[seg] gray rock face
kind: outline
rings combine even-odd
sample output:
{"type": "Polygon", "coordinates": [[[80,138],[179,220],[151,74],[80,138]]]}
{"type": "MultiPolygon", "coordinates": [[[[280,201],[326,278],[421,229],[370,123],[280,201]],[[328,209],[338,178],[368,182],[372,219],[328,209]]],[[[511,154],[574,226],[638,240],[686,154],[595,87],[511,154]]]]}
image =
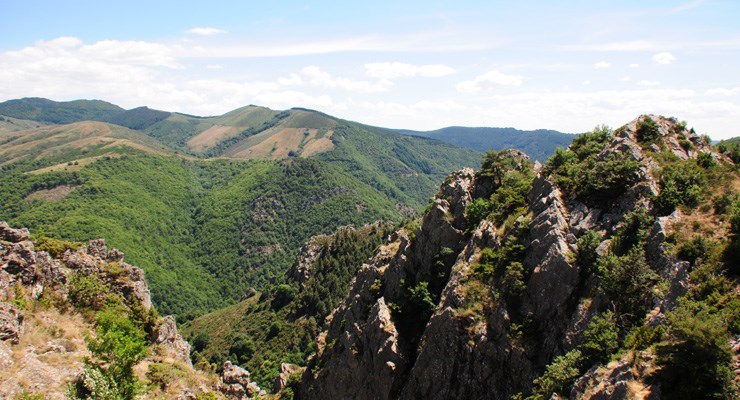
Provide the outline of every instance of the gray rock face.
{"type": "Polygon", "coordinates": [[[23,315],[14,304],[4,302],[0,302],[0,340],[7,341],[11,343],[18,344],[23,333],[23,323],[24,317],[23,315]]]}
{"type": "Polygon", "coordinates": [[[170,353],[178,361],[191,368],[192,368],[192,363],[190,357],[191,346],[188,342],[184,340],[178,332],[175,320],[173,316],[166,316],[159,327],[154,340],[155,344],[159,345],[170,353]]]}
{"type": "MultiPolygon", "coordinates": [[[[304,375],[300,388],[301,398],[408,399],[488,398],[508,399],[517,392],[529,393],[532,382],[555,357],[577,347],[583,340],[583,333],[594,317],[607,309],[610,299],[596,291],[598,283],[594,274],[575,265],[579,236],[592,229],[601,239],[595,253],[604,257],[610,250],[613,235],[627,214],[637,209],[653,210],[652,200],[659,192],[659,166],[650,152],[670,152],[680,158],[695,157],[697,153],[711,151],[701,139],[690,135],[674,121],[655,116],[664,143],[647,152],[634,134],[644,115],[619,129],[597,157],[603,159],[619,152],[639,163],[633,184],[620,196],[592,207],[590,199],[580,199],[573,193],[562,193],[541,167],[528,195],[528,214],[516,222],[529,231],[517,239],[525,248],[522,260],[524,293],[519,299],[508,299],[502,278],[481,278],[476,270],[483,249],[502,249],[510,231],[485,220],[471,233],[468,228],[464,209],[477,198],[487,198],[497,189],[491,177],[465,170],[453,174],[445,181],[416,232],[399,231],[358,273],[346,299],[328,319],[328,329],[319,339],[317,352],[304,375]],[[445,264],[442,293],[432,293],[436,306],[420,337],[412,338],[398,312],[411,285],[433,281],[441,249],[451,252],[454,260],[445,264]]],[[[648,265],[671,284],[667,294],[655,304],[650,324],[664,324],[663,311],[671,310],[688,289],[688,264],[674,259],[664,248],[666,228],[676,216],[658,219],[647,240],[648,265]]],[[[603,367],[595,367],[579,380],[569,398],[618,399],[632,397],[628,383],[640,377],[626,361],[603,367]]]]}

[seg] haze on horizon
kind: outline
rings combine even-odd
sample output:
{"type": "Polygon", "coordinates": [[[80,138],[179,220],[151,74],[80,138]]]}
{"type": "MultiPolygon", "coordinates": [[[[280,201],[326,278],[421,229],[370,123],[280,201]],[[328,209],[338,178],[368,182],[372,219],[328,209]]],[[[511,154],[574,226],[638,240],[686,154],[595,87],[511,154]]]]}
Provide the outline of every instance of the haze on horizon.
{"type": "Polygon", "coordinates": [[[515,127],[521,129],[549,128],[567,132],[583,132],[603,123],[616,127],[646,112],[675,116],[716,140],[740,135],[740,32],[740,4],[730,0],[587,2],[580,1],[466,2],[425,1],[360,3],[299,1],[273,2],[110,2],[106,4],[86,0],[69,3],[37,1],[4,3],[0,33],[0,101],[23,97],[46,97],[54,100],[103,99],[127,108],[143,106],[198,115],[218,115],[250,103],[280,109],[295,107],[313,108],[338,117],[380,126],[422,130],[452,125],[515,127]]]}

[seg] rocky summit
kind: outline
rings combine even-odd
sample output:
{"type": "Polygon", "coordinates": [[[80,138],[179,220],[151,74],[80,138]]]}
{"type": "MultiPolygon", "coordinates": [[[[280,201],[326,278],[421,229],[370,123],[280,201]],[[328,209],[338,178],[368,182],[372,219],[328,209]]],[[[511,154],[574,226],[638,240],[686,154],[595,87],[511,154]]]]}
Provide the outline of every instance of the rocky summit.
{"type": "MultiPolygon", "coordinates": [[[[602,127],[575,140],[568,151],[559,152],[544,166],[533,166],[523,154],[512,151],[488,154],[479,172],[466,169],[450,175],[419,222],[399,230],[359,271],[344,302],[328,318],[328,329],[317,338],[317,353],[309,362],[300,387],[301,398],[423,399],[540,399],[557,398],[590,399],[677,398],[676,377],[686,374],[693,356],[682,359],[687,346],[713,360],[702,366],[712,371],[701,377],[701,394],[730,398],[738,381],[737,352],[731,334],[738,335],[738,302],[737,268],[729,262],[737,237],[710,191],[717,190],[737,202],[738,174],[732,160],[674,119],[647,114],[614,131],[602,127]],[[682,320],[682,315],[698,313],[699,322],[682,320]],[[707,298],[708,291],[723,299],[723,306],[707,298]],[[720,280],[725,289],[706,288],[720,280]],[[701,241],[705,249],[689,255],[701,241]],[[691,192],[705,190],[709,196],[691,192]]],[[[682,391],[689,382],[679,382],[682,391]]]]}

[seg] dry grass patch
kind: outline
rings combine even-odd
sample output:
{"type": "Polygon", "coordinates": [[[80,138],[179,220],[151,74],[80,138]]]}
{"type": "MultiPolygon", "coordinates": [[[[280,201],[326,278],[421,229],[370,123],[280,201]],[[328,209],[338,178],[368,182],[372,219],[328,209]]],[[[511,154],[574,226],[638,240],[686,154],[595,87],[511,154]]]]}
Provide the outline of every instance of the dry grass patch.
{"type": "Polygon", "coordinates": [[[240,128],[233,126],[215,125],[211,127],[193,137],[187,141],[187,145],[192,151],[201,152],[211,147],[224,140],[239,134],[240,128]]]}

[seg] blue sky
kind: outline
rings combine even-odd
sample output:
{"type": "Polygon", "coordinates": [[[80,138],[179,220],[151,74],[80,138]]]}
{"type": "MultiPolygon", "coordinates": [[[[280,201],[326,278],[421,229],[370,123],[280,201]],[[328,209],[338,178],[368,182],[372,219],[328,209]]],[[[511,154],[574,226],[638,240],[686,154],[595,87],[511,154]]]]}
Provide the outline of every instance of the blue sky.
{"type": "Polygon", "coordinates": [[[523,129],[548,128],[580,133],[602,123],[616,127],[646,112],[674,116],[716,139],[740,135],[740,2],[728,0],[682,1],[491,1],[319,2],[305,1],[255,2],[121,1],[104,3],[96,1],[5,2],[0,27],[0,100],[33,96],[62,100],[101,98],[127,108],[142,106],[201,115],[217,115],[251,103],[278,109],[294,107],[313,108],[343,118],[381,126],[415,129],[433,129],[451,125],[480,126],[511,126],[523,129]]]}

